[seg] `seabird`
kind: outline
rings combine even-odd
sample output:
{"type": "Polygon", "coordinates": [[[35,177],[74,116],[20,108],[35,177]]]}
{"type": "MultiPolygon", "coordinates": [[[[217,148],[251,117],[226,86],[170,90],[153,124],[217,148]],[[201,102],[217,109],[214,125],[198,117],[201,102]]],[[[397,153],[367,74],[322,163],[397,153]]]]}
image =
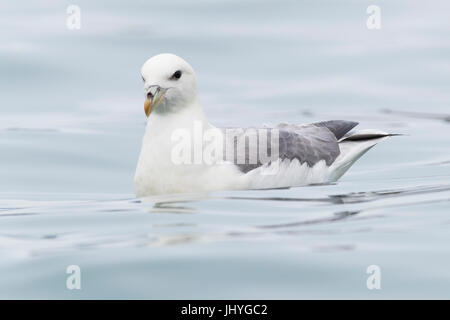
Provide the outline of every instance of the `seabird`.
{"type": "Polygon", "coordinates": [[[161,194],[204,192],[223,190],[233,190],[279,188],[331,182],[337,181],[359,157],[390,134],[377,130],[350,131],[359,123],[345,120],[334,120],[301,125],[284,123],[271,128],[216,128],[206,118],[199,100],[195,73],[192,67],[183,59],[173,54],[159,54],[146,61],[141,70],[146,98],[144,105],[147,122],[135,175],[135,192],[138,197],[161,194]]]}

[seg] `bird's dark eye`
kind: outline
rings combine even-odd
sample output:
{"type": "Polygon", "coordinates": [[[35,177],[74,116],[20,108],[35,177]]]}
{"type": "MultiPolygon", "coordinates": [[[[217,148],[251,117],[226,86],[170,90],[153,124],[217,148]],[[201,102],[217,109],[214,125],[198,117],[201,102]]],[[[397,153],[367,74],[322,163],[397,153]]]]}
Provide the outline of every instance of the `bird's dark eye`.
{"type": "Polygon", "coordinates": [[[170,78],[170,80],[176,80],[180,79],[180,78],[182,74],[183,73],[179,70],[177,70],[170,78]]]}

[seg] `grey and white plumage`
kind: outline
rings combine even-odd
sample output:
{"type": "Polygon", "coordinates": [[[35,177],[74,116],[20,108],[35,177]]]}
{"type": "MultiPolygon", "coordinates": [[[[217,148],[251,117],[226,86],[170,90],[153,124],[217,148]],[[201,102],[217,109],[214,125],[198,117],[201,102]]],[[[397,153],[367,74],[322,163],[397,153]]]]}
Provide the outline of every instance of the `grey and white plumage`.
{"type": "MultiPolygon", "coordinates": [[[[203,192],[219,190],[273,188],[296,186],[314,183],[323,183],[337,181],[359,157],[389,134],[377,130],[351,131],[358,123],[353,121],[335,120],[304,125],[280,124],[268,131],[277,135],[278,139],[262,145],[238,144],[239,135],[249,133],[241,128],[215,128],[206,118],[198,99],[195,74],[191,66],[181,58],[171,54],[162,54],[149,59],[144,65],[141,71],[147,96],[145,111],[148,117],[147,124],[135,177],[135,189],[138,196],[157,194],[203,192]],[[226,142],[231,134],[233,147],[237,153],[244,152],[246,161],[254,148],[267,148],[266,153],[273,156],[269,158],[258,158],[256,162],[239,162],[235,153],[232,159],[216,154],[212,162],[188,163],[179,163],[173,159],[176,155],[173,136],[191,141],[197,135],[196,126],[217,133],[218,139],[226,142]]],[[[201,147],[205,149],[212,144],[207,143],[201,147]]]]}
{"type": "MultiPolygon", "coordinates": [[[[307,163],[310,168],[323,159],[328,167],[336,160],[340,153],[338,142],[342,137],[358,124],[357,122],[341,120],[333,120],[331,121],[319,122],[307,125],[279,124],[273,128],[278,130],[279,135],[278,140],[275,145],[267,144],[267,153],[271,154],[271,148],[274,147],[278,148],[279,158],[283,160],[285,159],[292,160],[297,159],[301,163],[307,163]]],[[[261,161],[256,164],[240,164],[235,161],[235,163],[242,172],[246,173],[264,164],[261,161]]],[[[246,144],[246,154],[250,153],[246,144]]],[[[236,129],[242,132],[242,128],[236,129]]]]}

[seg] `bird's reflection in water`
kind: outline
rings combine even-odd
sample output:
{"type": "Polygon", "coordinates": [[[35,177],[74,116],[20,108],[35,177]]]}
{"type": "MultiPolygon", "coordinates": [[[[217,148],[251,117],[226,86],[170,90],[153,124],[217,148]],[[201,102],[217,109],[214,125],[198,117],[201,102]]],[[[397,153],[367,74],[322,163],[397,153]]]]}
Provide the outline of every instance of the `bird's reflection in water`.
{"type": "Polygon", "coordinates": [[[152,237],[150,236],[149,242],[149,246],[161,246],[176,245],[190,243],[195,241],[199,241],[201,239],[201,235],[189,234],[179,234],[175,235],[165,236],[152,237]]]}
{"type": "Polygon", "coordinates": [[[196,209],[190,207],[182,206],[178,206],[165,203],[164,204],[158,203],[151,208],[149,208],[148,212],[151,213],[163,213],[184,214],[191,214],[196,213],[196,209]]]}
{"type": "Polygon", "coordinates": [[[140,199],[142,203],[146,204],[146,203],[154,205],[149,209],[149,213],[169,213],[180,214],[187,213],[189,214],[196,213],[196,209],[182,205],[189,202],[199,201],[204,200],[209,198],[209,195],[205,193],[193,193],[189,194],[183,193],[185,194],[173,194],[161,195],[145,197],[140,199]]]}

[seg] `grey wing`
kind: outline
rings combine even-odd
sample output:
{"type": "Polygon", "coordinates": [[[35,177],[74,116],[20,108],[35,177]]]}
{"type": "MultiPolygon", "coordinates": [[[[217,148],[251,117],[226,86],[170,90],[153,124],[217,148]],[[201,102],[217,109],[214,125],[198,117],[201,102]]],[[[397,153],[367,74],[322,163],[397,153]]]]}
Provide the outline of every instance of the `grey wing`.
{"type": "Polygon", "coordinates": [[[356,126],[358,125],[358,122],[342,120],[330,120],[332,121],[327,121],[315,123],[311,124],[313,125],[327,128],[328,129],[334,134],[337,140],[341,139],[341,138],[356,126]]]}
{"type": "MultiPolygon", "coordinates": [[[[278,137],[277,141],[268,139],[267,148],[265,154],[270,156],[268,161],[267,156],[263,159],[258,156],[258,161],[254,163],[249,162],[249,154],[253,151],[257,151],[252,149],[258,148],[258,155],[261,155],[260,151],[261,146],[257,147],[250,144],[245,144],[245,163],[239,162],[235,157],[233,161],[240,171],[246,173],[264,164],[277,159],[287,159],[292,160],[296,159],[301,163],[306,163],[311,167],[323,159],[327,165],[331,165],[340,154],[338,140],[359,123],[342,120],[334,120],[329,121],[316,123],[305,125],[279,124],[273,129],[277,130],[278,137]]],[[[239,146],[235,146],[235,150],[239,148],[239,146]]]]}

